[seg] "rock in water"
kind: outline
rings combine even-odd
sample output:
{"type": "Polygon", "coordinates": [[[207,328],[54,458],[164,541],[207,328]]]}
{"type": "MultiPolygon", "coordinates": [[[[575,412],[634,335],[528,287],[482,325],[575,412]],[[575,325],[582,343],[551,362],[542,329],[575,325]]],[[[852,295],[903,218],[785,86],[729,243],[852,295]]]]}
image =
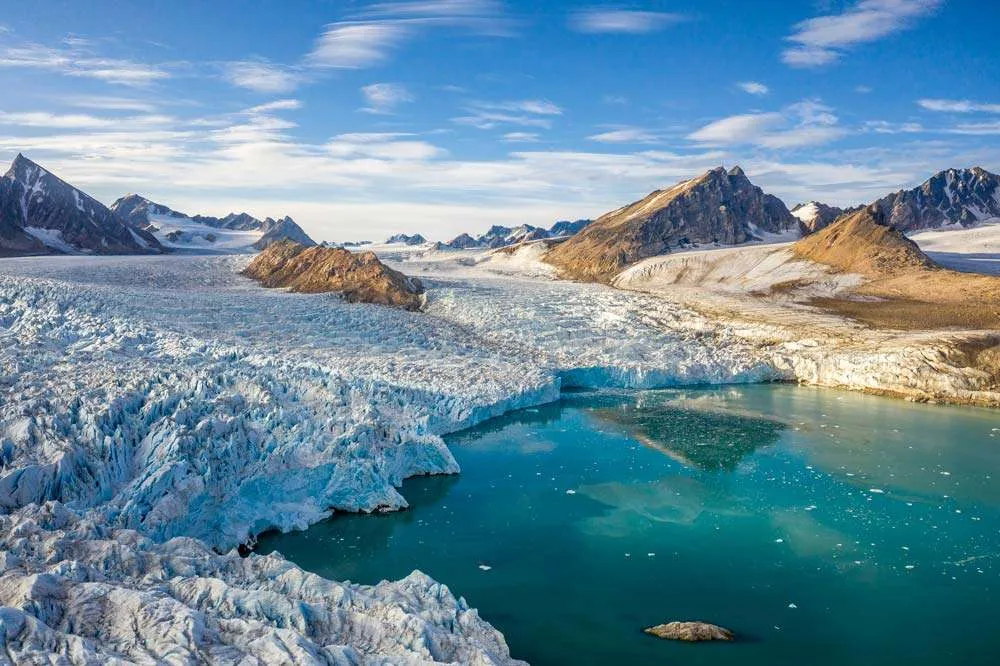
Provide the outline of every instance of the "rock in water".
{"type": "Polygon", "coordinates": [[[307,247],[294,242],[286,240],[273,243],[257,256],[241,273],[261,282],[265,287],[287,287],[296,292],[308,293],[339,292],[350,302],[363,302],[401,307],[408,310],[417,310],[422,306],[424,288],[418,279],[409,277],[384,265],[372,252],[354,253],[343,248],[307,247]]]}
{"type": "Polygon", "coordinates": [[[676,640],[690,642],[715,641],[732,641],[736,637],[730,630],[711,624],[703,622],[683,622],[675,621],[643,629],[645,633],[667,640],[676,640]]]}

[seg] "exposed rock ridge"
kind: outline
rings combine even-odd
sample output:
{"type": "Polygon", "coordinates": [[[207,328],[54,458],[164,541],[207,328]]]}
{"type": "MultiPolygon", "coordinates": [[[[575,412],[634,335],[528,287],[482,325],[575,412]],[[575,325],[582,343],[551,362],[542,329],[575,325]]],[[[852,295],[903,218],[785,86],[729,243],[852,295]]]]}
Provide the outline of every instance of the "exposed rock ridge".
{"type": "Polygon", "coordinates": [[[271,244],[244,269],[243,274],[259,281],[266,287],[287,287],[293,291],[306,293],[339,292],[350,302],[361,302],[395,306],[410,310],[419,310],[423,303],[423,287],[418,279],[409,277],[384,265],[373,252],[355,253],[342,248],[306,247],[285,239],[271,244]]]}

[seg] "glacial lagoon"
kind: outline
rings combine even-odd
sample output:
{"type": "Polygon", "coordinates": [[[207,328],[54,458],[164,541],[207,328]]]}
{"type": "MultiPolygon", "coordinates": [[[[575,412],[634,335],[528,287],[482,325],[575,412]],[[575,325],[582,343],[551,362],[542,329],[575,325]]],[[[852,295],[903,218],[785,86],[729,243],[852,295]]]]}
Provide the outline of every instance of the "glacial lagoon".
{"type": "Polygon", "coordinates": [[[512,413],[446,438],[462,469],[461,475],[411,479],[402,487],[411,509],[386,515],[338,515],[303,532],[262,536],[258,551],[277,551],[306,569],[332,579],[368,583],[401,578],[416,568],[445,583],[505,634],[513,656],[538,664],[890,664],[993,664],[1000,649],[995,613],[1000,581],[1000,419],[990,410],[921,404],[782,384],[681,390],[567,393],[558,403],[512,413]],[[733,644],[677,644],[645,636],[641,628],[673,620],[706,620],[732,629],[740,639],[733,644]]]}

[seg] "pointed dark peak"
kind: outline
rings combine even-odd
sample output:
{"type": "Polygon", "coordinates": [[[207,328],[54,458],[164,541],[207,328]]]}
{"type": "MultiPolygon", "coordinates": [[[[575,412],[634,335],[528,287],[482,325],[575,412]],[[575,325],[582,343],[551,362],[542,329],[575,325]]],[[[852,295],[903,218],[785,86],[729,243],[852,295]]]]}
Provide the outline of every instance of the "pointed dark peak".
{"type": "Polygon", "coordinates": [[[732,168],[728,173],[729,176],[734,177],[739,177],[746,178],[745,174],[741,167],[737,165],[732,168]]]}

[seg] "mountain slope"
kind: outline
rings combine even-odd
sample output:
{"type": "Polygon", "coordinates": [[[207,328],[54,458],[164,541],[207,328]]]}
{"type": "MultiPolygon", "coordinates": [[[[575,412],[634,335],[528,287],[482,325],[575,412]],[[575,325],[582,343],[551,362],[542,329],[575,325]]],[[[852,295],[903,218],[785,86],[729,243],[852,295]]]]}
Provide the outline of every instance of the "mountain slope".
{"type": "Polygon", "coordinates": [[[606,214],[548,253],[545,260],[561,269],[565,276],[577,279],[606,281],[627,266],[640,260],[695,243],[737,244],[760,239],[762,233],[783,233],[795,229],[797,222],[781,201],[752,184],[738,166],[729,171],[719,167],[691,180],[682,182],[668,189],[654,192],[642,200],[606,214]]]}
{"type": "Polygon", "coordinates": [[[62,180],[19,153],[7,172],[0,180],[0,252],[7,254],[68,253],[123,254],[155,253],[162,250],[160,243],[151,234],[125,221],[98,201],[62,180]]]}
{"type": "Polygon", "coordinates": [[[968,169],[950,169],[937,173],[917,188],[902,190],[879,199],[875,203],[886,216],[887,224],[903,232],[934,228],[950,224],[959,224],[967,227],[992,218],[1000,218],[1000,177],[979,167],[968,169]]]}

